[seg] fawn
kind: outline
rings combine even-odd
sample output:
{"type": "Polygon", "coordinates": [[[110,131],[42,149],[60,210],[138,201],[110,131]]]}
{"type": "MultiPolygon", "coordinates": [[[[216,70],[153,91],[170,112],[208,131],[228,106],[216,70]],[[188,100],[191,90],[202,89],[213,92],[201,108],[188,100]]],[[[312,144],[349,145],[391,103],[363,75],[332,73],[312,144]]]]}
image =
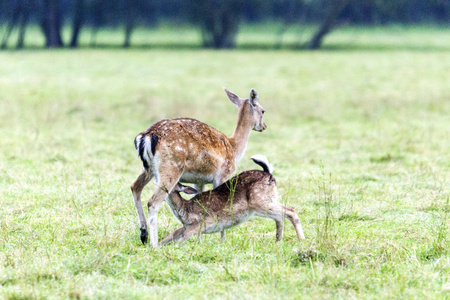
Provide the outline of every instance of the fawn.
{"type": "Polygon", "coordinates": [[[169,196],[167,201],[172,211],[183,226],[171,233],[159,243],[160,246],[177,239],[181,243],[190,238],[196,233],[213,233],[227,229],[245,222],[254,216],[270,218],[276,221],[276,240],[281,241],[283,234],[284,218],[288,218],[294,226],[298,239],[305,239],[302,226],[296,212],[293,208],[282,205],[277,198],[277,192],[276,181],[272,174],[273,170],[266,157],[261,155],[252,156],[253,161],[262,167],[264,171],[256,170],[251,170],[243,172],[212,190],[197,194],[194,188],[178,183],[169,196]],[[181,197],[180,192],[197,195],[188,201],[181,197]]]}

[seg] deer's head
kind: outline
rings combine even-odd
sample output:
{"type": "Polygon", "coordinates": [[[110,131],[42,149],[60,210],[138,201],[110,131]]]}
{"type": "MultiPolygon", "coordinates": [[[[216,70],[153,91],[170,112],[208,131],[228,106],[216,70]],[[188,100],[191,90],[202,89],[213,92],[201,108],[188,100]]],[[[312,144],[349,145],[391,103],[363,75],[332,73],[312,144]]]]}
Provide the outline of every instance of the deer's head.
{"type": "Polygon", "coordinates": [[[239,110],[239,114],[245,119],[245,122],[249,122],[254,130],[261,132],[265,130],[267,126],[263,120],[263,115],[265,111],[263,107],[258,102],[259,97],[257,93],[253,88],[250,92],[249,98],[245,99],[242,99],[232,92],[226,89],[224,89],[230,101],[237,106],[239,110]]]}

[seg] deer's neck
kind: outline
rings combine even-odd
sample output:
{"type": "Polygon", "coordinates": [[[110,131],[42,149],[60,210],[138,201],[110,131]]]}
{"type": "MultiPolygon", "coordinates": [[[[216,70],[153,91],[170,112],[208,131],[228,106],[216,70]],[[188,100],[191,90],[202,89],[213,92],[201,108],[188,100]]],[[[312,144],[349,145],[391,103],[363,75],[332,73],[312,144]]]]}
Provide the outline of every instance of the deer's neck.
{"type": "Polygon", "coordinates": [[[236,162],[240,160],[246,149],[249,137],[250,134],[253,128],[251,120],[247,117],[245,111],[244,107],[239,111],[237,123],[235,130],[233,134],[230,138],[230,142],[233,147],[236,156],[235,158],[236,162]]]}
{"type": "Polygon", "coordinates": [[[183,200],[182,200],[180,195],[176,192],[172,192],[168,198],[167,196],[167,202],[171,208],[175,215],[175,210],[178,210],[183,207],[183,200]]]}

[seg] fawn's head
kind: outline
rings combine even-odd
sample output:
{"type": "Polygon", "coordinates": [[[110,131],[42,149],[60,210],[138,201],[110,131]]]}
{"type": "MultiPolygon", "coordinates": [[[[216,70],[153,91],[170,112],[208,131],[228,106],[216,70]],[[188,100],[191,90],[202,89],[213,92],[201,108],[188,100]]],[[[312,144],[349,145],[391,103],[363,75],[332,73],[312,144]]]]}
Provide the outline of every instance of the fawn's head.
{"type": "Polygon", "coordinates": [[[188,194],[194,195],[199,193],[199,191],[198,191],[192,187],[183,185],[181,183],[177,183],[174,188],[172,192],[178,193],[182,192],[188,194]]]}
{"type": "Polygon", "coordinates": [[[259,97],[257,93],[254,89],[251,89],[250,94],[248,99],[242,99],[232,92],[226,89],[224,89],[230,101],[238,107],[240,115],[242,113],[246,120],[251,123],[252,129],[261,132],[265,130],[267,126],[263,120],[263,115],[265,111],[264,109],[258,102],[259,97]]]}

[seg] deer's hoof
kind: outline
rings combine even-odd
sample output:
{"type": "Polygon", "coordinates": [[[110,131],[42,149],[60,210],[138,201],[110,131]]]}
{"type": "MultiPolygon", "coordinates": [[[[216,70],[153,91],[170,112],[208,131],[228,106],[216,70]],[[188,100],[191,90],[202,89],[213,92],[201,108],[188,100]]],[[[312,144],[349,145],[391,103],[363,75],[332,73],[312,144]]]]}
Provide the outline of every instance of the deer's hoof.
{"type": "Polygon", "coordinates": [[[141,231],[141,240],[143,244],[147,243],[148,237],[148,232],[146,228],[142,228],[140,229],[141,231]]]}

